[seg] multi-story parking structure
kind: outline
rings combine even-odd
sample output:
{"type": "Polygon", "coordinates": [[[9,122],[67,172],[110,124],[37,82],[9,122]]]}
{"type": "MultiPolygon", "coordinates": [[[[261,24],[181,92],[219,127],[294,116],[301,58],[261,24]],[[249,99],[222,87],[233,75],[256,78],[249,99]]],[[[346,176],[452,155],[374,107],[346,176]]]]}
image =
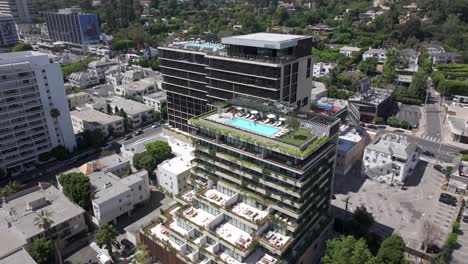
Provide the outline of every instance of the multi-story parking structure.
{"type": "Polygon", "coordinates": [[[256,33],[247,35],[222,38],[221,44],[198,42],[175,42],[163,47],[159,47],[161,63],[161,70],[163,77],[162,89],[167,91],[168,111],[169,124],[173,127],[188,132],[192,132],[194,128],[188,124],[188,120],[212,109],[214,102],[225,101],[241,95],[295,104],[304,109],[309,107],[309,98],[312,87],[311,74],[312,60],[311,56],[312,37],[308,36],[275,34],[271,33],[256,33]]]}
{"type": "Polygon", "coordinates": [[[212,111],[190,120],[190,124],[196,129],[192,136],[196,151],[190,181],[194,188],[175,196],[178,203],[166,211],[161,220],[144,228],[141,233],[142,242],[148,245],[153,256],[162,263],[278,263],[283,260],[293,263],[315,263],[323,250],[323,242],[327,236],[332,222],[329,213],[335,162],[337,136],[339,129],[339,121],[328,116],[298,111],[296,105],[274,103],[270,101],[239,98],[231,100],[232,106],[212,111]]]}

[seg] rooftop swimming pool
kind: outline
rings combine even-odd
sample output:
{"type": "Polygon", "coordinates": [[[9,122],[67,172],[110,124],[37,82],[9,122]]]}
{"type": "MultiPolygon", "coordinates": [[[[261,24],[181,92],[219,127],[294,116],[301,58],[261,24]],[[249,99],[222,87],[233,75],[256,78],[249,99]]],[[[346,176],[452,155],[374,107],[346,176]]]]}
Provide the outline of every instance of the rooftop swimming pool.
{"type": "Polygon", "coordinates": [[[262,134],[267,136],[271,136],[281,130],[280,128],[269,126],[259,123],[255,123],[251,121],[242,119],[235,118],[228,121],[227,124],[238,127],[243,129],[252,131],[256,133],[262,134]]]}
{"type": "Polygon", "coordinates": [[[188,47],[200,48],[205,49],[211,49],[213,50],[220,49],[220,46],[218,45],[203,44],[197,43],[189,43],[185,45],[188,47]]]}

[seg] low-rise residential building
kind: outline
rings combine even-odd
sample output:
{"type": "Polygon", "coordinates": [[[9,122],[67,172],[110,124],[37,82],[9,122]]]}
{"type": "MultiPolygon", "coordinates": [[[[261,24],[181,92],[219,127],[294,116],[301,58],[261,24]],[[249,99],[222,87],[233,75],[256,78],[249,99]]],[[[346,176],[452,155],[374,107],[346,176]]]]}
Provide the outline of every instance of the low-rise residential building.
{"type": "Polygon", "coordinates": [[[391,97],[392,90],[376,88],[371,88],[358,92],[348,100],[348,104],[353,104],[358,110],[360,114],[360,121],[368,123],[372,123],[376,117],[381,117],[385,118],[396,114],[395,105],[391,97]]]}
{"type": "Polygon", "coordinates": [[[88,65],[88,72],[92,73],[95,77],[96,76],[99,82],[104,82],[106,78],[106,71],[111,67],[117,65],[117,61],[111,60],[104,58],[105,59],[90,62],[88,65]]]}
{"type": "MultiPolygon", "coordinates": [[[[116,114],[116,110],[123,110],[127,115],[131,122],[132,127],[135,128],[141,125],[148,120],[153,119],[153,114],[154,108],[139,102],[131,100],[116,96],[112,96],[114,97],[106,98],[106,103],[109,104],[114,114],[116,114]]],[[[104,109],[107,106],[100,106],[104,109]]]]}
{"type": "Polygon", "coordinates": [[[445,51],[445,50],[441,45],[434,43],[426,43],[428,44],[423,44],[422,47],[426,49],[429,55],[431,56],[435,54],[444,53],[445,51]]]}
{"type": "Polygon", "coordinates": [[[81,133],[87,130],[91,131],[98,130],[102,131],[103,135],[107,136],[111,133],[119,134],[124,133],[124,120],[121,116],[109,115],[91,108],[84,108],[71,111],[71,116],[74,133],[77,134],[81,133]]]}
{"type": "Polygon", "coordinates": [[[460,54],[453,52],[444,52],[442,53],[438,53],[431,55],[432,60],[434,65],[439,64],[460,64],[464,62],[463,58],[460,54]]]}
{"type": "Polygon", "coordinates": [[[3,258],[0,258],[0,264],[15,264],[19,263],[24,264],[37,264],[37,263],[28,253],[24,248],[22,248],[17,251],[3,258]]]}
{"type": "Polygon", "coordinates": [[[450,129],[450,136],[452,140],[456,142],[468,144],[468,107],[456,106],[449,106],[447,112],[447,122],[450,129]]]}
{"type": "Polygon", "coordinates": [[[111,222],[116,223],[118,217],[126,213],[130,215],[133,210],[137,205],[145,203],[150,198],[150,189],[148,173],[145,169],[135,173],[131,173],[130,162],[126,159],[116,154],[109,156],[93,161],[87,163],[78,168],[74,169],[68,172],[80,172],[89,178],[92,185],[95,191],[92,201],[93,215],[92,220],[96,225],[100,225],[111,222]]]}
{"type": "Polygon", "coordinates": [[[367,145],[370,141],[370,137],[365,130],[358,127],[357,128],[346,126],[342,126],[340,129],[340,133],[338,138],[336,166],[335,173],[339,174],[346,175],[349,171],[357,162],[362,160],[364,150],[367,145]]]}
{"type": "Polygon", "coordinates": [[[409,85],[412,81],[414,76],[417,72],[419,68],[419,60],[420,54],[416,50],[407,48],[409,49],[404,49],[399,51],[399,55],[401,63],[400,66],[396,69],[397,75],[397,80],[399,84],[405,85],[409,85]]]}
{"type": "Polygon", "coordinates": [[[371,58],[376,58],[378,62],[378,63],[382,64],[384,63],[386,59],[386,55],[387,51],[384,49],[377,49],[369,48],[369,50],[365,51],[363,54],[363,60],[365,60],[371,58]]]}
{"type": "Polygon", "coordinates": [[[341,48],[340,49],[340,54],[342,54],[348,57],[352,57],[355,54],[361,51],[361,48],[357,47],[350,47],[346,46],[341,48]]]}
{"type": "Polygon", "coordinates": [[[408,142],[406,135],[386,133],[380,137],[376,137],[373,142],[366,147],[364,152],[362,172],[369,178],[389,184],[403,184],[406,178],[412,174],[419,160],[421,149],[416,145],[408,142]]]}
{"type": "MultiPolygon", "coordinates": [[[[40,183],[39,185],[18,192],[9,196],[5,197],[0,210],[0,260],[19,251],[23,248],[28,249],[35,239],[45,236],[47,238],[54,238],[55,244],[63,255],[69,253],[68,247],[73,243],[78,241],[84,236],[88,229],[85,220],[85,211],[81,208],[73,203],[55,187],[47,183],[40,183]],[[46,211],[50,213],[50,218],[52,222],[51,226],[47,232],[35,225],[35,219],[41,211],[46,211]]],[[[22,262],[9,262],[12,263],[24,263],[22,262]]]]}
{"type": "Polygon", "coordinates": [[[114,91],[116,95],[126,97],[124,96],[134,97],[138,99],[141,99],[143,95],[144,96],[152,93],[156,91],[157,87],[154,79],[152,78],[145,78],[135,82],[127,83],[119,85],[114,86],[114,91]]]}
{"type": "Polygon", "coordinates": [[[378,16],[382,15],[385,12],[381,11],[367,10],[369,11],[367,11],[363,13],[359,13],[359,21],[367,23],[372,21],[378,16]]]}
{"type": "Polygon", "coordinates": [[[86,72],[78,72],[76,73],[71,73],[67,78],[69,83],[80,88],[86,88],[94,86],[98,84],[99,84],[99,82],[96,76],[90,73],[86,72]]]}
{"type": "Polygon", "coordinates": [[[158,136],[153,136],[140,139],[130,144],[123,143],[120,149],[120,155],[129,160],[132,164],[134,155],[142,153],[146,151],[146,145],[156,141],[162,141],[166,142],[170,145],[172,150],[172,154],[177,157],[185,155],[193,152],[194,148],[189,144],[181,141],[169,136],[161,135],[156,135],[158,136]]]}
{"type": "Polygon", "coordinates": [[[188,188],[188,184],[187,179],[190,175],[190,171],[193,166],[191,163],[194,157],[191,153],[187,153],[187,154],[167,160],[160,164],[158,166],[155,172],[156,173],[157,181],[158,186],[164,190],[174,195],[176,195],[181,192],[188,188]]]}
{"type": "Polygon", "coordinates": [[[336,66],[336,64],[334,63],[330,63],[318,62],[320,63],[315,63],[313,66],[313,72],[312,76],[315,78],[319,78],[327,76],[336,66]]]}
{"type": "Polygon", "coordinates": [[[77,93],[72,93],[67,95],[68,104],[71,111],[72,110],[76,108],[76,107],[81,106],[88,103],[92,103],[93,101],[92,97],[89,93],[83,92],[79,92],[77,93]]]}
{"type": "Polygon", "coordinates": [[[143,103],[150,106],[154,107],[155,110],[160,112],[162,107],[166,105],[167,101],[167,96],[165,91],[156,91],[156,92],[148,94],[142,97],[143,99],[143,103]]]}
{"type": "Polygon", "coordinates": [[[449,182],[446,190],[457,193],[462,193],[462,194],[466,193],[468,186],[468,163],[467,161],[463,161],[460,157],[456,157],[454,160],[452,172],[451,171],[449,182]]]}

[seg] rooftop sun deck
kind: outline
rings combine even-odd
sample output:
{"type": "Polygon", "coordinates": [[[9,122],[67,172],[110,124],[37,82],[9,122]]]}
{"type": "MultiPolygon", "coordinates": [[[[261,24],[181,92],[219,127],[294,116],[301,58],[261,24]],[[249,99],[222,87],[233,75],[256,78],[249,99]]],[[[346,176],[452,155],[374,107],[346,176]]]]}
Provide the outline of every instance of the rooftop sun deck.
{"type": "Polygon", "coordinates": [[[225,222],[217,227],[215,231],[220,237],[234,245],[238,246],[242,249],[247,249],[250,244],[252,243],[252,239],[251,235],[229,223],[225,222]]]}
{"type": "Polygon", "coordinates": [[[183,212],[183,215],[188,219],[198,225],[203,227],[208,228],[209,223],[211,223],[216,217],[205,211],[201,209],[190,207],[183,212]]]}
{"type": "Polygon", "coordinates": [[[203,196],[208,200],[220,206],[225,206],[227,201],[232,197],[222,193],[215,189],[208,189],[204,194],[203,196]]]}
{"type": "Polygon", "coordinates": [[[252,221],[260,221],[267,217],[268,216],[268,212],[260,210],[254,207],[243,202],[239,202],[232,208],[232,212],[236,213],[236,214],[241,216],[252,221]]]}
{"type": "Polygon", "coordinates": [[[169,234],[170,234],[166,227],[165,228],[163,224],[159,224],[152,228],[151,228],[150,232],[158,238],[163,241],[168,242],[172,245],[171,246],[179,250],[181,249],[181,247],[169,239],[169,234]]]}

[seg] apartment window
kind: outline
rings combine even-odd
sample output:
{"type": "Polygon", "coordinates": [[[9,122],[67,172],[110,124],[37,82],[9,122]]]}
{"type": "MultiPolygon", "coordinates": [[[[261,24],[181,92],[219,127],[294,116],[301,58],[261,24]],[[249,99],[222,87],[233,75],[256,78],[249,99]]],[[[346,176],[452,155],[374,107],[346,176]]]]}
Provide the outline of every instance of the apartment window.
{"type": "Polygon", "coordinates": [[[306,77],[308,78],[310,77],[311,67],[311,59],[310,57],[307,61],[306,77]]]}
{"type": "Polygon", "coordinates": [[[142,186],[140,184],[138,187],[139,191],[143,190],[142,189],[142,186]]]}

